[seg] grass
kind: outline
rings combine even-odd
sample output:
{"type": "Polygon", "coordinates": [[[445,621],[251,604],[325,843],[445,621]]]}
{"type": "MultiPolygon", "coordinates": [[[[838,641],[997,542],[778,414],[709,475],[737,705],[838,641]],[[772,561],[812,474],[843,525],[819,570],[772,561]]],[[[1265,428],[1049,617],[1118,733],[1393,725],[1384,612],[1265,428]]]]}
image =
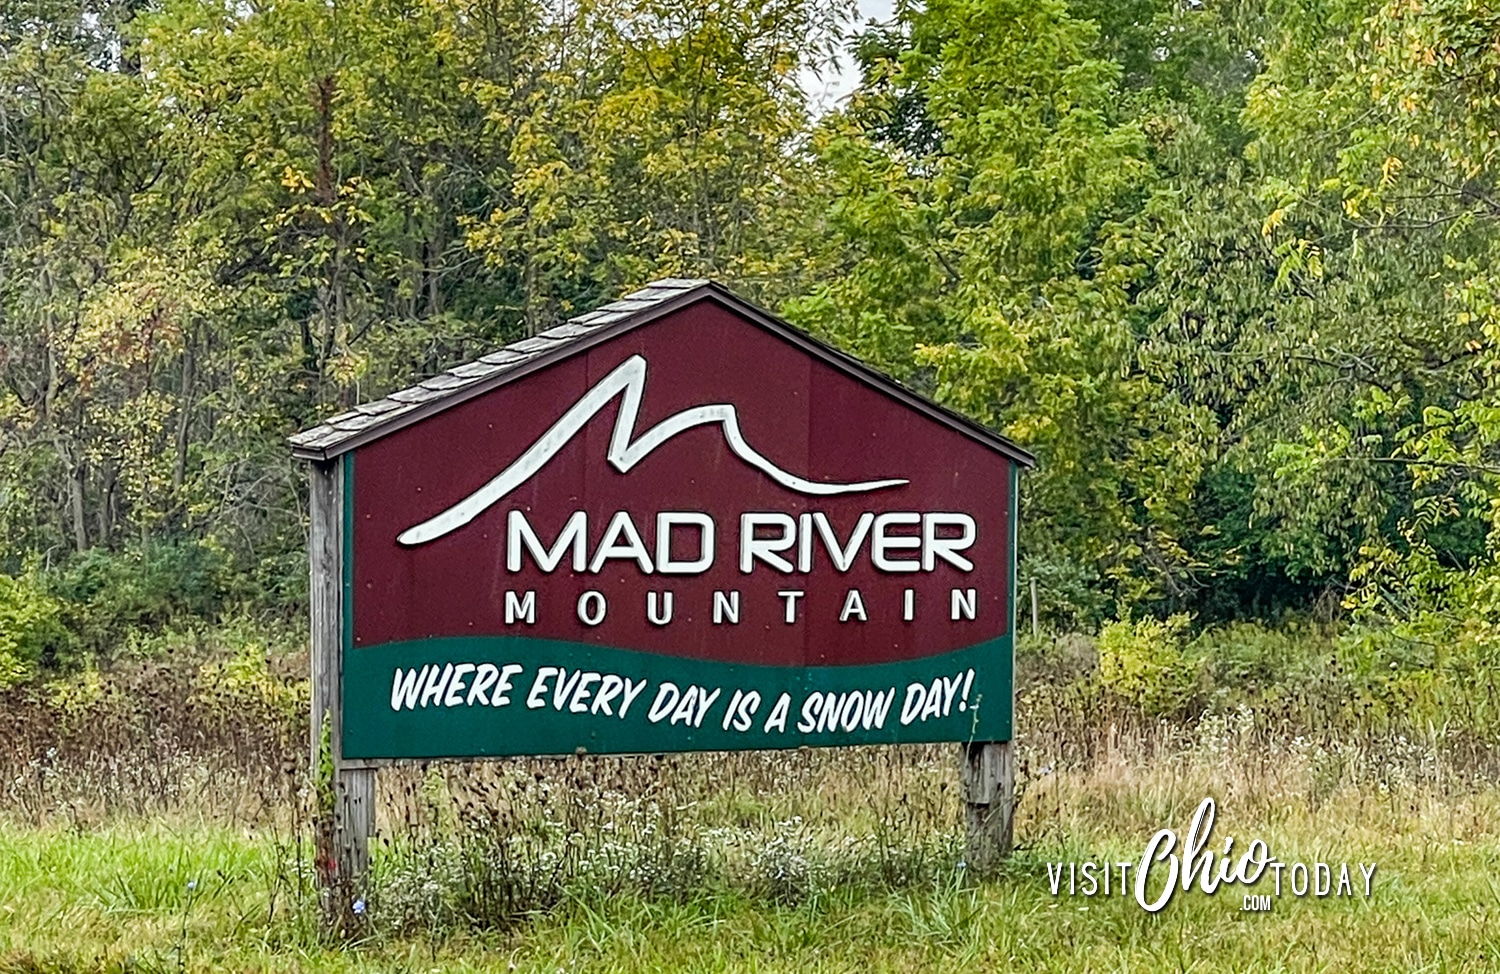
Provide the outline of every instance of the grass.
{"type": "MultiPolygon", "coordinates": [[[[920,747],[431,765],[381,772],[375,873],[363,929],[341,941],[322,933],[310,865],[305,730],[294,676],[279,677],[248,655],[230,683],[212,659],[168,670],[146,663],[47,696],[0,699],[7,734],[0,735],[0,972],[141,971],[860,971],[1489,971],[1500,969],[1500,754],[1489,719],[1446,720],[1382,684],[1358,684],[1338,662],[1319,664],[1328,647],[1284,644],[1240,639],[1252,678],[1216,676],[1193,662],[1190,698],[1101,687],[1089,645],[1057,642],[1033,666],[1021,700],[1019,850],[999,875],[978,882],[963,866],[954,749],[920,747]],[[1377,863],[1373,899],[1275,898],[1268,913],[1242,911],[1244,888],[1180,893],[1157,915],[1126,898],[1053,896],[1046,866],[1055,861],[1136,861],[1159,828],[1182,832],[1205,796],[1218,801],[1213,850],[1262,838],[1280,860],[1377,863]],[[1142,703],[1163,699],[1201,709],[1153,713],[1142,703]],[[1284,655],[1297,664],[1281,675],[1269,664],[1284,655]]],[[[1185,651],[1144,669],[1177,689],[1185,651]]],[[[1488,679],[1469,682],[1477,700],[1494,694],[1488,679]]],[[[1156,651],[1144,638],[1119,651],[1156,651]]]]}
{"type": "MultiPolygon", "coordinates": [[[[1142,741],[1123,738],[1115,750],[1089,768],[1055,772],[1032,782],[1018,825],[1023,848],[999,877],[974,885],[951,860],[906,883],[811,881],[794,896],[773,897],[733,876],[733,858],[716,860],[727,870],[677,892],[605,891],[587,882],[570,887],[552,907],[501,927],[443,922],[432,928],[374,923],[361,943],[323,940],[286,834],[269,826],[252,829],[208,821],[122,820],[94,829],[9,825],[0,830],[0,971],[141,970],[430,970],[887,971],[979,969],[1114,971],[1479,971],[1496,969],[1500,946],[1500,789],[1471,777],[1381,786],[1318,783],[1319,763],[1305,755],[1257,765],[1196,742],[1166,759],[1138,760],[1142,741]],[[1242,913],[1240,889],[1179,894],[1162,914],[1146,914],[1129,898],[1053,897],[1047,883],[1046,862],[1092,858],[1139,860],[1145,841],[1161,826],[1184,831],[1196,803],[1211,793],[1220,803],[1214,838],[1265,839],[1283,860],[1374,861],[1378,866],[1373,899],[1276,899],[1270,913],[1242,913]]],[[[820,830],[810,845],[834,863],[839,842],[820,830]]]]}

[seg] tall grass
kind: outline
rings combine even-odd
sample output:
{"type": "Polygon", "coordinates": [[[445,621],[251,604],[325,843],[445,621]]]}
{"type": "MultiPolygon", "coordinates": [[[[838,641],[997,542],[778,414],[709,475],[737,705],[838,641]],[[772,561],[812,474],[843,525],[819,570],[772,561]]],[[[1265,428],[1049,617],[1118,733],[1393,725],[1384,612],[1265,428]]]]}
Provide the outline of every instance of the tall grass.
{"type": "MultiPolygon", "coordinates": [[[[1470,685],[1471,706],[1448,719],[1414,698],[1405,711],[1392,706],[1390,667],[1354,668],[1335,634],[1243,631],[1155,646],[1137,627],[1108,643],[1072,638],[1023,646],[1018,718],[1018,853],[998,881],[976,886],[963,864],[956,747],[934,746],[429,764],[382,771],[374,874],[358,937],[379,966],[411,951],[484,965],[498,947],[524,965],[552,971],[589,958],[611,966],[653,956],[662,967],[737,966],[747,960],[718,941],[729,928],[790,970],[818,958],[860,957],[865,968],[986,963],[1053,965],[1076,949],[1094,950],[1099,969],[1179,961],[1187,970],[1205,963],[1197,946],[1164,947],[1157,922],[1222,951],[1221,969],[1337,969],[1330,956],[1357,964],[1353,944],[1419,967],[1433,958],[1407,949],[1372,906],[1289,903],[1251,929],[1222,902],[1191,900],[1160,922],[1125,904],[1058,901],[1045,888],[1046,860],[1139,857],[1146,838],[1163,826],[1181,829],[1204,796],[1219,800],[1219,835],[1266,838],[1282,856],[1381,862],[1381,909],[1395,910],[1423,951],[1449,935],[1468,959],[1499,946],[1492,913],[1472,913],[1500,865],[1500,754],[1485,680],[1470,685]],[[1163,672],[1171,693],[1145,692],[1099,664],[1100,653],[1118,653],[1148,681],[1163,672]],[[1275,954],[1270,932],[1316,941],[1320,955],[1275,954]]],[[[174,663],[142,662],[5,697],[0,762],[0,876],[0,970],[9,949],[21,965],[78,957],[77,944],[136,967],[259,966],[267,957],[292,950],[314,965],[341,966],[319,930],[307,850],[306,732],[297,660],[235,650],[176,653],[174,663]]]]}

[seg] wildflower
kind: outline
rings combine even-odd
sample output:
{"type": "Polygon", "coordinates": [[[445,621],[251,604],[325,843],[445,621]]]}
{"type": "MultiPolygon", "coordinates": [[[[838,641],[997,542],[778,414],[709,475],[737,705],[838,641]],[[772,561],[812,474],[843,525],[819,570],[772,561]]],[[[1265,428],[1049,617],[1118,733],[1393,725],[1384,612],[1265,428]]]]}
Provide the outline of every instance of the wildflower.
{"type": "Polygon", "coordinates": [[[190,891],[196,890],[197,886],[196,878],[188,881],[187,885],[187,889],[190,891]]]}
{"type": "Polygon", "coordinates": [[[352,912],[356,915],[364,915],[366,911],[366,901],[361,897],[356,899],[355,899],[352,905],[352,912]]]}

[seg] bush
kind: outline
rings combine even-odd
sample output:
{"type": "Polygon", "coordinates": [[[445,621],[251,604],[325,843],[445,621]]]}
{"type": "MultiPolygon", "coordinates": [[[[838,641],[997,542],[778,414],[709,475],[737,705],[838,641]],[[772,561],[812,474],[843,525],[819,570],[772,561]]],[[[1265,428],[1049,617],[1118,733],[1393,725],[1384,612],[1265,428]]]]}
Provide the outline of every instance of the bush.
{"type": "Polygon", "coordinates": [[[0,574],[0,689],[7,689],[25,680],[37,664],[52,661],[67,654],[71,644],[71,636],[62,622],[63,608],[59,602],[41,590],[32,576],[14,577],[0,574]]]}
{"type": "Polygon", "coordinates": [[[1179,716],[1197,704],[1203,673],[1200,659],[1186,651],[1185,636],[1189,621],[1185,615],[1176,615],[1164,621],[1154,619],[1126,620],[1110,623],[1102,628],[1097,642],[1099,680],[1106,689],[1137,706],[1150,717],[1179,716]]]}
{"type": "Polygon", "coordinates": [[[1034,579],[1037,583],[1039,617],[1043,627],[1054,632],[1090,631],[1107,621],[1113,613],[1113,602],[1105,595],[1098,571],[1091,566],[1079,562],[1062,553],[1031,551],[1020,565],[1020,583],[1016,594],[1020,602],[1023,627],[1029,631],[1030,583],[1034,579]]]}
{"type": "Polygon", "coordinates": [[[119,551],[92,549],[80,554],[49,575],[49,592],[66,603],[65,623],[76,634],[84,650],[109,656],[132,630],[157,627],[189,617],[212,619],[223,606],[228,570],[223,554],[203,543],[165,544],[154,543],[119,551]]]}
{"type": "Polygon", "coordinates": [[[1266,689],[1295,687],[1303,684],[1318,669],[1325,666],[1335,647],[1332,638],[1311,625],[1291,623],[1275,630],[1257,623],[1237,622],[1206,630],[1191,642],[1189,653],[1202,660],[1216,690],[1228,694],[1256,694],[1266,689]]]}

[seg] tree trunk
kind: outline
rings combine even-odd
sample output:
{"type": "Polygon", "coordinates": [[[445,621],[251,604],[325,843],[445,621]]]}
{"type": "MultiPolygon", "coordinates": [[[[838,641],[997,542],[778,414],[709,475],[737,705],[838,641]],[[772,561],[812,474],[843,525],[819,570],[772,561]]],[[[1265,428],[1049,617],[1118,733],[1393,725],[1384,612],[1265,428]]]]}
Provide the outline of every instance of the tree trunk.
{"type": "Polygon", "coordinates": [[[175,460],[172,479],[173,495],[174,504],[178,502],[185,479],[188,447],[188,433],[191,410],[195,363],[192,332],[189,332],[184,347],[178,409],[178,418],[175,441],[175,460]]]}
{"type": "Polygon", "coordinates": [[[69,481],[70,505],[73,523],[75,548],[80,553],[89,549],[89,540],[86,519],[85,492],[85,480],[86,474],[84,466],[81,461],[71,467],[69,481]]]}

